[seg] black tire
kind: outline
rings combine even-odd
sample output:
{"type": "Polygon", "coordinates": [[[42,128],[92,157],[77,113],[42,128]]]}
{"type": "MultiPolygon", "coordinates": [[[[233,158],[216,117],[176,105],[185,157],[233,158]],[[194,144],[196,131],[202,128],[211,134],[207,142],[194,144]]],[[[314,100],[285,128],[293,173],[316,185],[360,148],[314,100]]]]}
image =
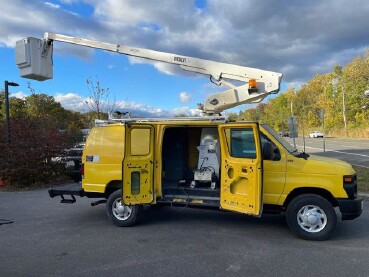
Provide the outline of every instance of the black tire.
{"type": "Polygon", "coordinates": [[[331,237],[335,229],[337,222],[337,215],[331,203],[321,196],[313,194],[304,194],[296,197],[288,204],[286,215],[287,223],[291,231],[299,237],[306,240],[311,240],[322,241],[331,237]]]}
{"type": "Polygon", "coordinates": [[[107,201],[106,207],[107,215],[116,226],[121,227],[127,227],[135,225],[141,217],[144,208],[140,205],[136,205],[128,206],[122,205],[121,201],[122,195],[122,190],[117,190],[110,195],[107,201]]]}

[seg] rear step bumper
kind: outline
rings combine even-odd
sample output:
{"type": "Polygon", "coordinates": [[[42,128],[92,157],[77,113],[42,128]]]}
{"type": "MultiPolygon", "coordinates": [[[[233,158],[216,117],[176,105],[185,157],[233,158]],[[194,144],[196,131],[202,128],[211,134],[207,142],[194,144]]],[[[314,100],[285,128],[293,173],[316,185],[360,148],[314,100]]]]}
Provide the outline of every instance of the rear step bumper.
{"type": "Polygon", "coordinates": [[[86,194],[83,189],[81,184],[79,183],[72,183],[74,184],[69,184],[61,187],[53,188],[49,189],[48,192],[50,197],[53,198],[57,196],[61,196],[61,203],[66,203],[71,204],[76,202],[75,196],[83,197],[87,195],[86,194]],[[64,197],[68,195],[71,198],[67,199],[64,197]]]}
{"type": "MultiPolygon", "coordinates": [[[[76,200],[75,196],[91,198],[105,198],[105,194],[103,193],[89,192],[85,192],[83,188],[81,183],[74,183],[66,185],[60,187],[52,188],[51,187],[48,191],[50,197],[53,198],[57,196],[61,196],[61,203],[63,203],[72,204],[76,202],[76,200]],[[71,196],[67,198],[66,197],[66,196],[71,196]]],[[[105,199],[94,202],[90,205],[95,206],[102,203],[106,203],[106,199],[105,199]]]]}

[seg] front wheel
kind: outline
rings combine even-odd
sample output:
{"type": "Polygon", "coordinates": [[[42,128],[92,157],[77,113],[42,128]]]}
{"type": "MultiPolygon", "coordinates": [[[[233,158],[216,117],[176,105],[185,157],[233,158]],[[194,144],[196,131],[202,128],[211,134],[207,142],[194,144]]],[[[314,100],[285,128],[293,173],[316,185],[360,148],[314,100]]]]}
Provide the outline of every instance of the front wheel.
{"type": "Polygon", "coordinates": [[[291,231],[299,237],[303,239],[320,241],[328,239],[333,233],[337,223],[337,215],[331,203],[324,198],[320,196],[312,194],[303,194],[293,199],[287,208],[286,217],[288,225],[291,231]]]}
{"type": "Polygon", "coordinates": [[[122,190],[117,190],[108,197],[106,208],[107,214],[114,224],[119,227],[127,227],[135,225],[139,220],[142,214],[143,208],[139,205],[128,206],[130,205],[124,205],[122,201],[122,190]]]}

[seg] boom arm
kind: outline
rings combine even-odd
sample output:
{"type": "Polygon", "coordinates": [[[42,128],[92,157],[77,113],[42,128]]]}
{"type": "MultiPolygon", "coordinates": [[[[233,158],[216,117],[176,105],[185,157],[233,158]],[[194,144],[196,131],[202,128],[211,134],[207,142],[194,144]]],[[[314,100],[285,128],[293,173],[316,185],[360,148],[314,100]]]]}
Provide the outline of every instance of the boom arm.
{"type": "MultiPolygon", "coordinates": [[[[57,41],[110,51],[135,57],[178,65],[184,70],[202,74],[209,75],[211,80],[218,85],[223,85],[229,88],[228,90],[211,95],[206,100],[204,105],[198,105],[206,115],[217,114],[226,109],[247,103],[252,103],[259,102],[271,93],[278,93],[282,76],[282,73],[273,72],[230,64],[222,63],[185,56],[146,49],[108,43],[51,33],[45,33],[41,53],[43,57],[47,56],[49,52],[52,52],[52,42],[57,41]],[[242,85],[237,86],[227,81],[228,80],[241,81],[242,85]]],[[[24,75],[25,77],[37,79],[36,76],[24,75]]],[[[17,58],[17,66],[21,69],[20,65],[17,58]]],[[[21,51],[16,50],[16,55],[21,51]]]]}

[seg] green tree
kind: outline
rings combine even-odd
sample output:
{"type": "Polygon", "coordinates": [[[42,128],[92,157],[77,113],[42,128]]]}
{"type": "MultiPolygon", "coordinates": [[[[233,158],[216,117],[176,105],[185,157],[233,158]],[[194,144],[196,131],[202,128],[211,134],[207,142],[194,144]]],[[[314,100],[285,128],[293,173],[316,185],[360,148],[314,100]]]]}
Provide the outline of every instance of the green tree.
{"type": "Polygon", "coordinates": [[[344,67],[336,64],[332,69],[332,71],[326,74],[317,74],[309,81],[294,93],[293,89],[289,88],[285,93],[281,93],[266,103],[262,103],[255,107],[240,112],[239,118],[241,119],[261,121],[267,123],[277,130],[281,130],[286,128],[287,117],[290,116],[289,105],[293,101],[293,112],[297,117],[299,125],[304,125],[305,128],[320,128],[322,121],[321,112],[325,110],[325,122],[326,130],[337,129],[342,129],[344,125],[343,115],[344,106],[346,111],[346,120],[348,128],[368,128],[369,124],[369,98],[364,96],[364,91],[369,89],[369,49],[364,55],[357,57],[344,67]],[[343,93],[345,96],[345,101],[343,101],[343,93]]]}
{"type": "Polygon", "coordinates": [[[267,123],[272,126],[276,130],[282,131],[288,129],[288,119],[291,115],[291,103],[295,103],[295,94],[293,88],[289,88],[285,93],[281,93],[276,97],[270,100],[267,108],[266,109],[266,115],[267,123]]]}
{"type": "Polygon", "coordinates": [[[365,56],[355,58],[352,62],[351,62],[343,69],[342,80],[342,88],[345,94],[345,103],[347,120],[347,124],[351,127],[368,126],[369,124],[369,111],[364,107],[368,104],[368,99],[364,95],[364,91],[369,88],[369,52],[366,52],[365,56]]]}
{"type": "Polygon", "coordinates": [[[256,106],[257,107],[250,108],[240,112],[238,118],[238,120],[255,121],[264,121],[265,123],[265,120],[264,120],[266,116],[265,110],[268,105],[269,104],[261,103],[256,106]]]}

